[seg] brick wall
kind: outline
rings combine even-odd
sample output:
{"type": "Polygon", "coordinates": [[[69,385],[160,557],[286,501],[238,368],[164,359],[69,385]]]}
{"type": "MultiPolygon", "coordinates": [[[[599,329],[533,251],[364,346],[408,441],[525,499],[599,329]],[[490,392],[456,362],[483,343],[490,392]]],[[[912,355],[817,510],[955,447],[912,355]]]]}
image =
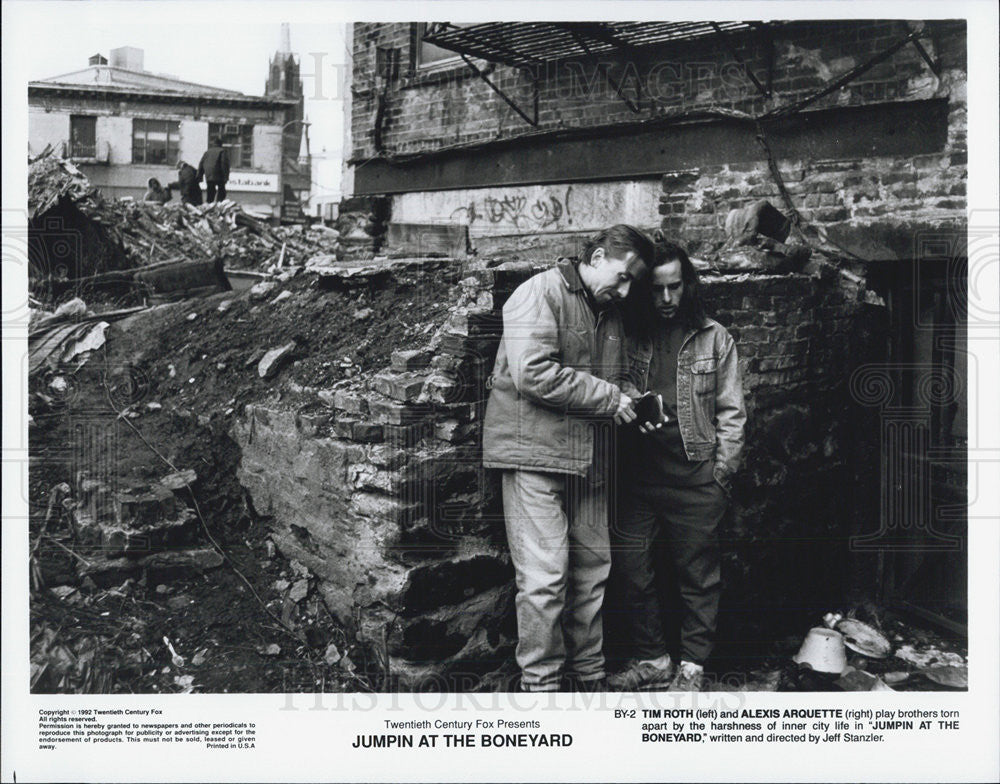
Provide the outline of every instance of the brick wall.
{"type": "MultiPolygon", "coordinates": [[[[786,188],[787,201],[746,118],[802,99],[906,37],[918,24],[899,20],[793,22],[775,29],[773,49],[757,36],[730,34],[736,55],[714,36],[651,50],[646,61],[632,68],[643,88],[643,112],[634,115],[586,61],[560,61],[539,69],[539,126],[533,129],[464,65],[433,74],[407,70],[416,45],[411,24],[355,24],[351,130],[353,160],[357,165],[376,156],[374,127],[384,84],[375,78],[376,49],[389,46],[402,50],[401,76],[387,85],[381,132],[383,155],[429,153],[476,143],[478,159],[493,155],[490,143],[565,130],[598,128],[610,144],[616,143],[616,126],[692,112],[709,111],[717,118],[701,119],[709,149],[684,146],[695,163],[661,172],[662,192],[658,210],[627,217],[644,228],[658,224],[699,253],[710,253],[721,245],[727,212],[765,197],[785,213],[800,215],[805,238],[828,249],[863,258],[902,258],[914,232],[944,224],[965,224],[967,163],[965,31],[961,25],[939,20],[923,23],[930,34],[922,43],[937,69],[936,75],[911,43],[848,84],[807,107],[801,127],[781,130],[765,126],[775,157],[774,164],[786,188]],[[825,111],[841,125],[824,140],[804,140],[810,117],[825,111]],[[904,120],[875,119],[855,133],[850,106],[876,113],[907,106],[904,120]],[[747,68],[764,82],[773,53],[772,97],[765,99],[747,77],[747,68]],[[745,119],[730,128],[717,115],[736,112],[745,119]],[[869,235],[889,232],[890,253],[869,235]]],[[[417,193],[391,197],[408,221],[468,223],[481,255],[502,252],[508,245],[523,257],[530,257],[516,241],[492,241],[468,214],[464,191],[452,184],[430,199],[417,193]]],[[[540,186],[559,194],[574,186],[606,190],[609,198],[620,184],[606,180],[560,182],[560,169],[542,172],[533,170],[514,173],[521,186],[482,188],[480,197],[498,202],[540,186]]],[[[556,226],[561,234],[551,242],[540,241],[555,228],[528,224],[512,233],[536,238],[540,248],[535,257],[552,256],[577,243],[585,221],[571,227],[556,226]]],[[[517,68],[489,65],[489,77],[524,107],[532,106],[531,79],[517,68]]],[[[663,128],[664,147],[681,140],[683,127],[663,128]]],[[[629,63],[602,57],[618,78],[629,63]]],[[[814,131],[828,120],[812,120],[814,131]]]]}
{"type": "MultiPolygon", "coordinates": [[[[707,108],[735,110],[754,115],[813,93],[829,80],[875,56],[911,31],[902,20],[803,21],[778,27],[774,36],[773,99],[762,98],[733,53],[714,36],[652,50],[647,61],[630,65],[644,87],[645,107],[640,115],[633,114],[602,79],[596,78],[590,61],[554,62],[539,70],[539,130],[623,123],[683,110],[707,108]]],[[[358,23],[354,25],[352,133],[354,159],[375,155],[372,133],[379,93],[375,74],[376,50],[383,46],[402,50],[402,77],[390,86],[384,137],[387,149],[400,153],[433,150],[452,144],[520,135],[531,130],[505,102],[463,65],[433,76],[407,73],[416,43],[410,23],[358,23]]],[[[834,92],[811,107],[858,105],[922,98],[936,92],[939,85],[914,47],[907,46],[842,90],[834,92]]],[[[932,57],[941,57],[942,68],[964,70],[964,34],[946,33],[937,22],[926,23],[942,34],[929,46],[932,57]]],[[[740,60],[761,79],[767,74],[770,49],[759,37],[730,34],[740,60]]],[[[532,93],[527,72],[497,64],[489,76],[505,92],[527,104],[532,93]]],[[[626,60],[602,56],[616,77],[625,73],[626,60]]]]}

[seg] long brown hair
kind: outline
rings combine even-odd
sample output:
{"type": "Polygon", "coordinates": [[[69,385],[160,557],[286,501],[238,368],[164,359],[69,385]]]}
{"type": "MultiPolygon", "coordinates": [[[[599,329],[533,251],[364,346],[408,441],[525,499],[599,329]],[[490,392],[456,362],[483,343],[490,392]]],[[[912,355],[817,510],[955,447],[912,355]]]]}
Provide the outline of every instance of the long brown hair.
{"type": "MultiPolygon", "coordinates": [[[[701,326],[706,316],[701,293],[700,279],[685,249],[680,245],[666,238],[658,229],[653,236],[654,254],[651,269],[676,261],[680,262],[682,279],[684,286],[683,296],[676,315],[681,323],[686,329],[695,329],[701,326]]],[[[641,337],[650,337],[659,320],[653,302],[651,285],[632,286],[622,308],[626,329],[641,337]]]]}

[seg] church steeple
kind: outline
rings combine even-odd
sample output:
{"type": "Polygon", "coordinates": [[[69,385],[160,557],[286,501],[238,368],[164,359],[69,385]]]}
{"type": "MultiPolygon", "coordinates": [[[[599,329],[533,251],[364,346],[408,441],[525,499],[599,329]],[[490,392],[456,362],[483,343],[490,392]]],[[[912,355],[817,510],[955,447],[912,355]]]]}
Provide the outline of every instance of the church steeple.
{"type": "Polygon", "coordinates": [[[301,98],[303,93],[299,70],[299,64],[291,51],[290,38],[290,27],[288,23],[282,23],[280,32],[279,47],[271,59],[269,65],[268,77],[265,88],[265,95],[272,97],[301,98]]]}

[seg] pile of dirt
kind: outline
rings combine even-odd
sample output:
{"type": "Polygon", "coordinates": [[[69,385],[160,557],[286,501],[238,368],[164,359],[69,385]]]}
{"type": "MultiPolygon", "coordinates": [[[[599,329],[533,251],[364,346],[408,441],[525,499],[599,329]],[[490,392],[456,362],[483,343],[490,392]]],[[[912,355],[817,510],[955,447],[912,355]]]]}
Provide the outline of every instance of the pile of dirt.
{"type": "Polygon", "coordinates": [[[342,691],[379,687],[379,666],[369,650],[353,641],[328,613],[311,578],[302,574],[302,567],[281,557],[268,537],[267,520],[256,516],[235,476],[241,453],[229,434],[232,421],[246,403],[275,400],[294,407],[316,402],[315,391],[388,365],[392,350],[422,347],[454,298],[454,274],[403,270],[379,284],[326,292],[312,273],[288,274],[265,292],[228,293],[151,308],[109,325],[106,343],[82,366],[66,374],[66,391],[56,403],[31,412],[30,529],[40,580],[32,599],[32,689],[37,692],[223,692],[342,691]],[[150,571],[124,576],[114,585],[81,577],[81,561],[100,556],[75,540],[67,520],[53,520],[42,538],[50,493],[60,482],[79,487],[81,469],[118,490],[157,481],[175,469],[193,469],[199,478],[192,488],[199,512],[200,546],[218,543],[227,560],[220,567],[163,580],[150,571]],[[295,352],[273,377],[262,378],[258,369],[263,352],[292,342],[295,352]]]}

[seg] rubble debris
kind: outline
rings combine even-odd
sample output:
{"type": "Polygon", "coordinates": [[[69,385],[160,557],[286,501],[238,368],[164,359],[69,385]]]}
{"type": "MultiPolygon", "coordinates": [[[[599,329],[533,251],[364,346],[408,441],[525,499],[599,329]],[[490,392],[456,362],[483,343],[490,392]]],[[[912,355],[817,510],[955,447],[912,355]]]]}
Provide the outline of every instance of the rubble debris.
{"type": "Polygon", "coordinates": [[[186,469],[170,474],[160,479],[159,484],[175,492],[189,486],[195,482],[197,478],[196,472],[192,469],[186,469]]]}
{"type": "Polygon", "coordinates": [[[259,378],[267,379],[273,378],[279,371],[284,364],[288,361],[295,350],[297,345],[294,340],[279,347],[267,351],[259,361],[257,370],[259,378]]]}
{"type": "Polygon", "coordinates": [[[266,298],[277,285],[276,281],[261,281],[250,288],[249,293],[250,300],[260,301],[266,298]]]}
{"type": "Polygon", "coordinates": [[[300,579],[295,582],[290,589],[289,596],[293,602],[297,603],[303,599],[308,595],[309,587],[308,579],[300,579]]]}
{"type": "Polygon", "coordinates": [[[71,319],[83,316],[87,314],[87,308],[85,303],[81,298],[77,297],[68,301],[57,307],[53,315],[55,318],[71,319]]]}
{"type": "Polygon", "coordinates": [[[340,652],[335,643],[331,642],[327,647],[324,654],[324,661],[329,665],[335,665],[343,658],[343,654],[340,652]]]}
{"type": "Polygon", "coordinates": [[[139,558],[120,557],[112,558],[91,557],[87,564],[79,566],[77,571],[80,577],[89,577],[97,587],[107,587],[115,584],[125,577],[137,577],[146,573],[151,581],[158,582],[175,580],[201,574],[221,566],[225,560],[213,547],[187,549],[173,549],[139,558]]]}
{"type": "Polygon", "coordinates": [[[892,646],[888,639],[871,626],[852,618],[846,618],[837,622],[834,627],[838,631],[844,635],[845,645],[851,650],[866,656],[874,658],[884,658],[892,652],[892,646]]]}
{"type": "Polygon", "coordinates": [[[185,659],[178,654],[168,637],[164,636],[163,641],[170,653],[172,662],[176,667],[183,667],[185,664],[185,659]]]}
{"type": "Polygon", "coordinates": [[[863,670],[848,666],[833,684],[844,691],[894,691],[882,679],[863,670]]]}
{"type": "MultiPolygon", "coordinates": [[[[95,241],[84,242],[75,251],[77,258],[67,259],[63,265],[68,269],[32,269],[31,289],[38,296],[44,286],[57,282],[57,293],[76,283],[93,283],[86,279],[109,270],[134,270],[160,262],[218,262],[231,269],[262,269],[280,259],[284,267],[300,265],[319,253],[336,256],[339,250],[339,233],[326,227],[272,226],[246,212],[232,199],[199,206],[180,203],[157,204],[130,199],[106,199],[84,174],[70,162],[50,153],[29,162],[28,184],[29,228],[39,236],[58,230],[64,237],[67,228],[86,229],[95,241]],[[73,226],[67,226],[66,216],[72,217],[73,226]],[[54,218],[50,227],[47,216],[54,218]]],[[[122,283],[108,278],[108,283],[122,283]]]]}
{"type": "Polygon", "coordinates": [[[905,644],[896,649],[895,656],[919,668],[927,668],[940,665],[951,666],[962,666],[966,664],[965,660],[960,654],[944,651],[933,645],[919,649],[911,644],[905,644]]]}
{"type": "Polygon", "coordinates": [[[797,654],[793,657],[793,661],[818,673],[835,674],[842,673],[847,666],[844,639],[842,634],[834,630],[822,627],[815,627],[810,629],[797,654]]]}
{"type": "Polygon", "coordinates": [[[966,666],[934,666],[930,667],[921,668],[916,672],[935,683],[949,688],[958,689],[968,689],[968,670],[966,666]]]}
{"type": "Polygon", "coordinates": [[[725,230],[730,245],[751,244],[758,234],[784,244],[791,230],[791,220],[770,204],[765,198],[743,208],[731,210],[726,219],[725,230]]]}

